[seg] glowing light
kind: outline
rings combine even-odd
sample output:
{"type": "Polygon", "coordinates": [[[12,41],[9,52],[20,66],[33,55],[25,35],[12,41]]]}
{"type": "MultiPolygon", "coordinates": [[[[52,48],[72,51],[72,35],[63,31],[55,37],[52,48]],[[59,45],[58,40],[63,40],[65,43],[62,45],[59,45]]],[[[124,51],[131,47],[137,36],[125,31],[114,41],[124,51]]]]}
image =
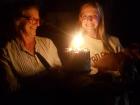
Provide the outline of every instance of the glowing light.
{"type": "Polygon", "coordinates": [[[82,34],[83,33],[80,32],[76,33],[76,36],[74,36],[73,40],[72,40],[70,48],[80,50],[82,47],[84,43],[84,38],[83,40],[82,34]]]}

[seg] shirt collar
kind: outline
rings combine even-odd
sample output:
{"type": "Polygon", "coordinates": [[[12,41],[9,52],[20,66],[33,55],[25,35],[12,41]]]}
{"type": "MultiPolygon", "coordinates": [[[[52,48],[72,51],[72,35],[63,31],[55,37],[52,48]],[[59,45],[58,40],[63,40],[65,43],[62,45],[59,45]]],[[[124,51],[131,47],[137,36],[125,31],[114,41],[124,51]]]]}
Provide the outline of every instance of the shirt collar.
{"type": "MultiPolygon", "coordinates": [[[[23,51],[28,52],[24,45],[23,44],[20,38],[16,38],[16,42],[19,48],[23,51]]],[[[35,36],[35,52],[38,52],[38,46],[37,42],[38,42],[37,38],[35,36]]]]}

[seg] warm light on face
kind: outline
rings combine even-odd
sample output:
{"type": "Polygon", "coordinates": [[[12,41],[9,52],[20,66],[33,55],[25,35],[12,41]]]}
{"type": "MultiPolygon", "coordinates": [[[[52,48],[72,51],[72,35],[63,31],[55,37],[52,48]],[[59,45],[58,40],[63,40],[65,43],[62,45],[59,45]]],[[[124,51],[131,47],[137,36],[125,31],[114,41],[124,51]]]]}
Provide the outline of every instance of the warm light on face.
{"type": "Polygon", "coordinates": [[[84,45],[84,40],[82,36],[82,33],[80,32],[75,35],[77,36],[74,36],[73,40],[72,40],[70,48],[79,50],[80,48],[81,50],[83,43],[84,45]]]}

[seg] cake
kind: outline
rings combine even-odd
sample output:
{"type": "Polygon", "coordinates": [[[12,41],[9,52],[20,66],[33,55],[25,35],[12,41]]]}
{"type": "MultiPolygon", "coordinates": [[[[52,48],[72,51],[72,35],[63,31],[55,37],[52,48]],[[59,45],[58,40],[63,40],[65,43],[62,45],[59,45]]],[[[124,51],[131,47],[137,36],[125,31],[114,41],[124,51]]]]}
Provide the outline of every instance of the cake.
{"type": "Polygon", "coordinates": [[[73,49],[67,48],[65,52],[64,63],[65,70],[67,70],[67,72],[81,73],[84,72],[90,72],[90,51],[87,49],[73,49]]]}

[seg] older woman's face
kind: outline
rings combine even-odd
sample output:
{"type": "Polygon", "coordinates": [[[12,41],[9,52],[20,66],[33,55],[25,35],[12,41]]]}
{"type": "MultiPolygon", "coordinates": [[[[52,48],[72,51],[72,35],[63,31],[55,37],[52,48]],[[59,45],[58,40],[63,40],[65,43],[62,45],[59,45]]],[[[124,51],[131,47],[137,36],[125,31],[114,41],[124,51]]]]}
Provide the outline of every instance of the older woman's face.
{"type": "Polygon", "coordinates": [[[81,25],[84,30],[88,32],[96,30],[99,23],[99,15],[97,9],[92,6],[87,6],[83,8],[82,7],[80,18],[81,25]]]}
{"type": "Polygon", "coordinates": [[[30,9],[23,11],[22,24],[22,29],[21,29],[23,33],[29,36],[30,36],[34,37],[36,34],[36,30],[39,25],[39,19],[40,21],[39,15],[39,11],[35,8],[30,8],[30,9]]]}

